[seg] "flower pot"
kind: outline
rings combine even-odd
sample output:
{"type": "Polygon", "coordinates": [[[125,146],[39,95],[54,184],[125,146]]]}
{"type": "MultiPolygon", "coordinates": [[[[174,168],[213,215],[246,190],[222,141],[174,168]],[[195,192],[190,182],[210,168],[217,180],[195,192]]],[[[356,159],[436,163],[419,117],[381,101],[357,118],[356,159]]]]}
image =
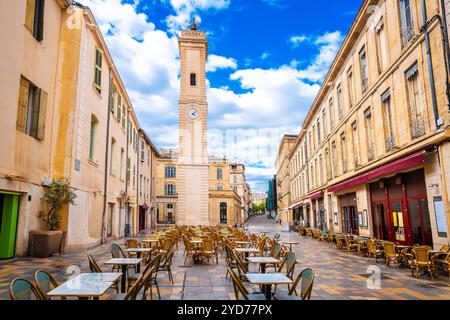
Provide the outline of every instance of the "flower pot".
{"type": "Polygon", "coordinates": [[[56,253],[60,253],[62,247],[63,231],[38,231],[34,230],[30,232],[30,246],[31,256],[35,257],[39,257],[43,258],[48,257],[56,253]]]}

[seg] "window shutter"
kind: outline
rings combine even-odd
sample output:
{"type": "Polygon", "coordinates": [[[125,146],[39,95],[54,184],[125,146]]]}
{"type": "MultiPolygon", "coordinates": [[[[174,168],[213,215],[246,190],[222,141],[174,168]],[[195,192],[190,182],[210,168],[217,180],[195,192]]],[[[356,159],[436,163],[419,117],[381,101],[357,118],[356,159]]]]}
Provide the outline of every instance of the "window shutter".
{"type": "Polygon", "coordinates": [[[45,0],[36,0],[35,27],[34,34],[36,38],[36,40],[40,42],[41,41],[43,40],[44,26],[44,8],[45,0]]]}
{"type": "Polygon", "coordinates": [[[25,26],[29,31],[33,33],[34,25],[34,21],[36,0],[27,0],[26,7],[25,26]]]}
{"type": "Polygon", "coordinates": [[[40,96],[39,109],[38,122],[37,139],[42,140],[44,140],[45,136],[46,115],[47,103],[47,99],[48,95],[46,91],[40,90],[40,96]]]}
{"type": "Polygon", "coordinates": [[[18,111],[16,127],[20,132],[25,132],[26,121],[27,107],[29,87],[28,81],[21,77],[20,82],[20,89],[19,94],[18,111]]]}

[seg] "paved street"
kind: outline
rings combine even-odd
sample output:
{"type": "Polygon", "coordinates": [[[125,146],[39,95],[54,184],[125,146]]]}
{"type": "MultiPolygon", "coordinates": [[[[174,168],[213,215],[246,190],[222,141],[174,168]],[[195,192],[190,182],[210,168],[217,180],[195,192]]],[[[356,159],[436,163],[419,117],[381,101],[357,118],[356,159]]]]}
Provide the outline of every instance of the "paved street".
{"type": "MultiPolygon", "coordinates": [[[[311,299],[395,299],[399,300],[414,299],[448,299],[450,295],[450,282],[448,277],[442,273],[435,282],[427,277],[417,279],[411,276],[410,270],[390,268],[384,266],[380,261],[376,266],[380,268],[382,274],[381,289],[375,290],[367,289],[367,269],[370,265],[367,258],[339,252],[334,249],[329,249],[327,244],[300,237],[295,233],[282,232],[281,240],[299,240],[300,245],[294,245],[294,251],[297,255],[298,264],[295,275],[306,267],[310,267],[317,273],[311,299]]],[[[184,266],[183,248],[180,242],[180,247],[174,259],[173,264],[174,286],[169,282],[166,272],[158,275],[162,299],[177,299],[193,300],[212,299],[219,300],[234,299],[234,295],[231,282],[225,278],[225,269],[224,258],[220,257],[219,264],[195,265],[188,263],[184,266]]],[[[55,275],[58,281],[63,281],[70,275],[66,272],[71,265],[80,266],[82,272],[89,272],[85,253],[91,253],[105,270],[109,269],[101,263],[110,257],[109,248],[106,244],[85,252],[69,254],[62,257],[57,256],[46,259],[20,258],[0,262],[0,299],[9,299],[8,290],[9,282],[16,277],[24,277],[31,280],[35,271],[39,269],[46,270],[55,275]]],[[[265,217],[251,218],[249,222],[251,232],[258,232],[267,231],[271,237],[276,232],[280,232],[280,226],[265,217]]],[[[285,287],[279,287],[278,291],[286,291],[285,287]]]]}

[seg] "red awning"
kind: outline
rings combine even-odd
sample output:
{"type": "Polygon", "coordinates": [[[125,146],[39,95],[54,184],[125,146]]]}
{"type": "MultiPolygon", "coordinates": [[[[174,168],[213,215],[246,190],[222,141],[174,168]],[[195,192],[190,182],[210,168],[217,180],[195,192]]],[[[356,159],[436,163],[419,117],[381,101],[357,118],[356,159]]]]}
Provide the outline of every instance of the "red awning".
{"type": "Polygon", "coordinates": [[[317,191],[319,192],[316,192],[312,194],[309,195],[308,198],[314,200],[314,199],[318,199],[322,197],[323,197],[323,192],[321,191],[317,191]]]}
{"type": "Polygon", "coordinates": [[[401,170],[409,168],[420,165],[424,163],[424,157],[425,151],[422,151],[415,153],[400,159],[394,161],[372,170],[362,174],[358,176],[335,185],[328,188],[328,192],[330,193],[346,189],[360,184],[365,183],[385,175],[391,174],[401,170]]]}

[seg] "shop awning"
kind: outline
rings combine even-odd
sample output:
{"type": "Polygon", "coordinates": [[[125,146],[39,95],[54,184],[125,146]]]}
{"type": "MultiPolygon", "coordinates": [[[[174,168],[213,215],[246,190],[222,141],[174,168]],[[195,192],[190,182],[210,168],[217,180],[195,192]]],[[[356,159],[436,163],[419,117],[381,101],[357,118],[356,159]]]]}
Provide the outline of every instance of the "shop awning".
{"type": "Polygon", "coordinates": [[[369,171],[351,179],[345,181],[341,183],[331,186],[328,190],[329,193],[340,191],[364,183],[366,183],[377,178],[403,170],[423,164],[424,160],[425,151],[421,151],[394,161],[377,168],[369,171]]]}
{"type": "Polygon", "coordinates": [[[322,197],[323,197],[323,191],[319,191],[317,192],[316,192],[312,194],[309,195],[308,198],[314,200],[314,199],[318,199],[322,197]]]}
{"type": "Polygon", "coordinates": [[[295,208],[299,206],[303,205],[304,201],[301,201],[297,202],[291,205],[287,208],[288,210],[291,209],[295,208]]]}

